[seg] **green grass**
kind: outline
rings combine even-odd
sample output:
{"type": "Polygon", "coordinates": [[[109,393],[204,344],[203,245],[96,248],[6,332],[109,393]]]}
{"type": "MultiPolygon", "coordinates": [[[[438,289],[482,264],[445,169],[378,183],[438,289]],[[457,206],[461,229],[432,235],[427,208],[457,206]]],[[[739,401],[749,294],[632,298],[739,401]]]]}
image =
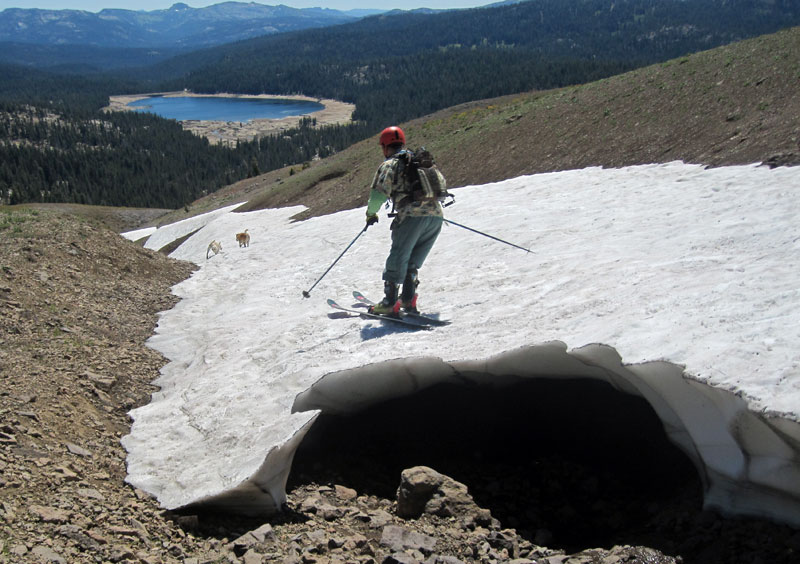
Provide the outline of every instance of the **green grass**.
{"type": "Polygon", "coordinates": [[[38,217],[39,212],[35,210],[12,211],[8,210],[0,210],[0,233],[5,233],[11,236],[20,236],[24,235],[24,226],[38,217]]]}

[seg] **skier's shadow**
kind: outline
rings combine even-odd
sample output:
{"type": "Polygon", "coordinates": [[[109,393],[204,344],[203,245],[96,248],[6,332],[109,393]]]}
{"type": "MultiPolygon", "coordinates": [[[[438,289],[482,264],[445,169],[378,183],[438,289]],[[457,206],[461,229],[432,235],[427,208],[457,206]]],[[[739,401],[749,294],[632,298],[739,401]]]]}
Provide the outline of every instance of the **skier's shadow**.
{"type": "Polygon", "coordinates": [[[374,325],[370,325],[366,326],[361,329],[361,337],[363,341],[379,338],[389,334],[400,333],[410,333],[420,331],[418,329],[407,327],[389,322],[384,322],[376,321],[374,325]]]}
{"type": "Polygon", "coordinates": [[[329,319],[342,319],[355,317],[355,316],[346,312],[342,311],[340,311],[336,312],[328,313],[327,315],[329,319]]]}
{"type": "MultiPolygon", "coordinates": [[[[378,338],[395,333],[405,333],[414,332],[419,330],[412,327],[406,327],[389,321],[383,322],[379,320],[369,320],[367,325],[360,330],[362,340],[364,341],[378,338]]],[[[358,318],[359,317],[345,312],[333,312],[326,315],[331,319],[335,319],[358,318]]]]}
{"type": "MultiPolygon", "coordinates": [[[[376,324],[362,328],[361,332],[362,340],[368,340],[382,337],[388,334],[399,333],[406,333],[419,331],[424,329],[408,327],[389,321],[383,322],[376,320],[376,324]]],[[[361,302],[357,302],[350,307],[357,308],[368,309],[370,305],[361,302]]]]}

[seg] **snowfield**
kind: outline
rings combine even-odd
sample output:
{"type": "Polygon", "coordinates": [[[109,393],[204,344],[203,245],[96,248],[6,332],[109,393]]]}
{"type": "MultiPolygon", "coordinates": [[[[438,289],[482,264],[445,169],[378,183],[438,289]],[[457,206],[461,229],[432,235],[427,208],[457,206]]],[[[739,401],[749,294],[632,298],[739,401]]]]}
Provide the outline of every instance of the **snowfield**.
{"type": "Polygon", "coordinates": [[[386,322],[339,316],[325,304],[328,297],[351,307],[353,289],[377,299],[382,291],[381,272],[389,246],[389,220],[382,211],[380,222],[365,232],[304,300],[302,292],[309,289],[364,227],[363,208],[297,222],[291,220],[302,208],[275,209],[237,214],[234,206],[149,231],[123,234],[133,240],[149,234],[146,247],[156,249],[199,229],[169,256],[198,263],[200,270],[173,289],[182,301],[162,315],[150,345],[168,358],[151,403],[131,412],[135,424],[123,443],[128,452],[128,482],[154,495],[167,509],[210,500],[246,513],[271,513],[281,505],[294,451],[319,412],[351,412],[446,380],[496,386],[517,378],[554,378],[579,375],[606,381],[621,391],[644,397],[662,420],[669,436],[694,462],[706,488],[706,505],[726,513],[765,516],[800,526],[800,169],[752,165],[711,169],[677,162],[615,169],[592,168],[522,177],[498,183],[455,189],[456,204],[446,209],[446,218],[533,251],[526,251],[448,224],[420,273],[420,309],[453,321],[432,331],[414,331],[386,322]],[[239,248],[233,235],[248,228],[252,238],[250,248],[239,248]],[[213,238],[223,243],[222,253],[206,260],[206,248],[213,238]]]}

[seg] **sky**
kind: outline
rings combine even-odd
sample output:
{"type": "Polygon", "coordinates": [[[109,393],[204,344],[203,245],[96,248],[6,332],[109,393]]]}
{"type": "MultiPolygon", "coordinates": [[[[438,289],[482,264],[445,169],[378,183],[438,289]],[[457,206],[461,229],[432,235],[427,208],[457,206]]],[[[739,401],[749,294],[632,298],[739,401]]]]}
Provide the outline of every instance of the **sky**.
{"type": "MultiPolygon", "coordinates": [[[[98,12],[104,9],[122,9],[148,11],[167,9],[179,0],[0,0],[0,10],[8,8],[34,8],[55,10],[64,9],[71,9],[98,12]]],[[[394,3],[383,3],[378,0],[369,1],[361,0],[276,0],[255,2],[260,4],[271,5],[284,5],[296,8],[320,7],[341,10],[372,8],[377,9],[392,9],[398,6],[394,3]]],[[[407,10],[423,7],[438,9],[469,8],[487,5],[497,0],[410,0],[402,4],[402,8],[407,10]]],[[[194,8],[199,8],[221,3],[225,0],[189,0],[182,2],[194,8]]]]}
{"type": "Polygon", "coordinates": [[[446,218],[484,234],[447,224],[419,275],[419,308],[453,323],[427,331],[411,330],[393,323],[335,311],[325,302],[328,297],[359,312],[353,289],[379,300],[382,292],[381,272],[390,243],[389,220],[382,209],[379,222],[364,232],[364,208],[296,222],[291,219],[302,207],[232,213],[236,205],[169,225],[123,234],[153,250],[189,236],[170,256],[198,264],[197,272],[173,288],[179,304],[161,315],[148,345],[167,357],[150,403],[132,411],[133,426],[122,442],[128,452],[128,482],[156,496],[164,507],[177,508],[211,495],[280,507],[293,451],[319,411],[345,413],[455,377],[497,385],[512,378],[584,376],[606,381],[617,389],[644,397],[662,420],[668,435],[706,474],[706,502],[725,510],[800,521],[800,222],[800,167],[771,169],[758,165],[712,168],[675,162],[614,169],[591,168],[526,176],[493,184],[455,188],[456,203],[446,209],[446,218]],[[238,247],[234,234],[248,229],[251,246],[238,247]],[[211,240],[222,242],[221,253],[206,257],[211,240]]]}

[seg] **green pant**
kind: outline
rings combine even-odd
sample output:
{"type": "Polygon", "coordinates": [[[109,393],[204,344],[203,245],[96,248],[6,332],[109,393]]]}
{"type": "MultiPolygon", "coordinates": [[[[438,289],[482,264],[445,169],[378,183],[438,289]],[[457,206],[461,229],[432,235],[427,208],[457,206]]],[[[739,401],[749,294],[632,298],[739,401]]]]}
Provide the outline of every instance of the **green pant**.
{"type": "Polygon", "coordinates": [[[409,269],[420,269],[434,244],[442,228],[443,218],[439,216],[407,216],[402,221],[395,225],[392,231],[392,244],[382,277],[384,281],[401,284],[404,280],[409,269]]]}

